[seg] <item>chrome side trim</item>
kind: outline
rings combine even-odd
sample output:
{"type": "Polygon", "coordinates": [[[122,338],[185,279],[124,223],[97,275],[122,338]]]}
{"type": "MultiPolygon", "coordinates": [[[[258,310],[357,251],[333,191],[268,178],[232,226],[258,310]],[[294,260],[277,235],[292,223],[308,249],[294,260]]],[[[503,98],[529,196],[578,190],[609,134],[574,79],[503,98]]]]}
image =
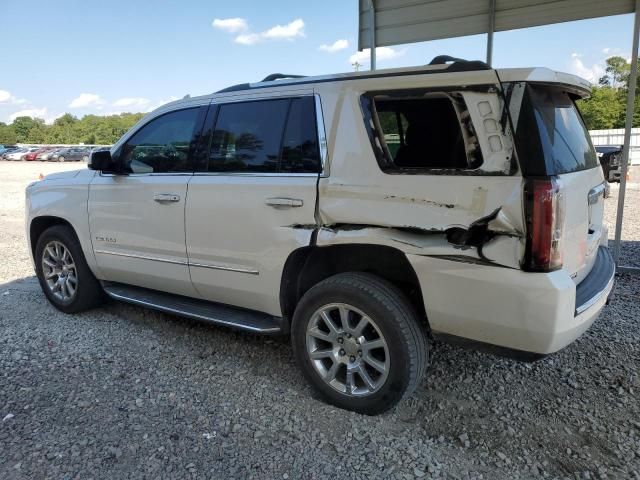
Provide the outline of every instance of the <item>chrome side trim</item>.
{"type": "Polygon", "coordinates": [[[213,269],[217,270],[230,271],[249,274],[254,275],[259,275],[259,270],[241,268],[210,264],[206,264],[191,262],[187,264],[192,267],[196,267],[213,269]]]}
{"type": "Polygon", "coordinates": [[[117,252],[102,250],[97,250],[97,249],[93,251],[96,253],[110,255],[147,260],[156,261],[160,262],[173,264],[188,265],[188,262],[185,260],[175,260],[155,257],[143,255],[132,254],[117,252]]]}
{"type": "Polygon", "coordinates": [[[615,269],[607,285],[588,300],[581,305],[575,309],[575,316],[579,315],[587,310],[600,300],[604,295],[608,295],[611,290],[612,290],[615,278],[615,269]]]}
{"type": "Polygon", "coordinates": [[[94,253],[110,255],[154,261],[166,263],[183,265],[193,267],[198,267],[218,270],[229,271],[254,275],[259,275],[259,271],[254,269],[250,269],[211,264],[207,264],[192,262],[185,260],[174,260],[142,255],[124,253],[102,250],[94,250],[94,253]]]}

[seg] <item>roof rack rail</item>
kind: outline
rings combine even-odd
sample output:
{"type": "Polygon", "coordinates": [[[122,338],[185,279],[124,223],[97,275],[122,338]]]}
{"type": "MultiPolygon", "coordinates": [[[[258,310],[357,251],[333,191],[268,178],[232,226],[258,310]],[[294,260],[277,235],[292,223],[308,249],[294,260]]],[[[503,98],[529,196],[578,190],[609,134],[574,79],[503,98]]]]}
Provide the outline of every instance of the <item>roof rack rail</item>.
{"type": "Polygon", "coordinates": [[[262,80],[260,81],[263,82],[273,81],[276,80],[290,78],[294,79],[297,78],[302,78],[306,76],[302,75],[288,74],[275,73],[269,75],[262,80]]]}
{"type": "Polygon", "coordinates": [[[460,71],[489,70],[492,68],[486,63],[478,60],[468,60],[450,56],[448,55],[440,55],[435,57],[434,57],[428,65],[449,65],[447,71],[453,72],[460,71]]]}

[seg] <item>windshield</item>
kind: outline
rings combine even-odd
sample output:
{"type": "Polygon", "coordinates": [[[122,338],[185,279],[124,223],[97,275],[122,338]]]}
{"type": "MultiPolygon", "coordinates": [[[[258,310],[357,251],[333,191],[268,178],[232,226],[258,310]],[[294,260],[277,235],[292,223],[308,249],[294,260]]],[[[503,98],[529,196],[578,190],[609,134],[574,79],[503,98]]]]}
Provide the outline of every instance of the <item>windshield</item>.
{"type": "Polygon", "coordinates": [[[556,175],[594,168],[599,165],[596,153],[590,139],[589,133],[572,98],[558,87],[528,85],[524,97],[517,129],[517,140],[519,153],[524,173],[531,175],[556,175]]]}

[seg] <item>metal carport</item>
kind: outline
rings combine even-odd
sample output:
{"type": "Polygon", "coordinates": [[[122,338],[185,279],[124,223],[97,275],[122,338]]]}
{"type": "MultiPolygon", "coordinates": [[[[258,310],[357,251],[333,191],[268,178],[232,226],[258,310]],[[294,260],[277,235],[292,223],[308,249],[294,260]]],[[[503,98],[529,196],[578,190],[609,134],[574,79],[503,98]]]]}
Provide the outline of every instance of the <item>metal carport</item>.
{"type": "Polygon", "coordinates": [[[622,175],[619,193],[614,246],[614,257],[618,272],[640,273],[640,268],[619,265],[620,245],[630,146],[630,140],[637,79],[638,47],[640,28],[640,0],[359,0],[359,18],[358,49],[371,48],[371,70],[376,68],[376,47],[387,46],[479,34],[487,34],[487,51],[486,60],[489,65],[492,61],[493,36],[496,32],[635,12],[632,52],[631,74],[629,79],[622,164],[622,175]]]}

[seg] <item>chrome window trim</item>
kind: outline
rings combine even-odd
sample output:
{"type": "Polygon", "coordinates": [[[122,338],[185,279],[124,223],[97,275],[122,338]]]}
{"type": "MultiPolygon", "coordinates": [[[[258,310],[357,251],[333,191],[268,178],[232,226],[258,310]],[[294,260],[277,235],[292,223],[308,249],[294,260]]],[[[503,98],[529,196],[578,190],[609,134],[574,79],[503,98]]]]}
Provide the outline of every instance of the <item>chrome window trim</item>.
{"type": "Polygon", "coordinates": [[[187,260],[175,260],[150,256],[145,255],[131,254],[127,253],[96,249],[94,252],[98,254],[102,254],[118,256],[129,258],[133,258],[160,262],[187,266],[192,267],[196,267],[212,269],[226,271],[230,271],[255,275],[259,275],[259,270],[245,268],[233,267],[223,265],[209,264],[190,262],[187,260]]]}
{"type": "Polygon", "coordinates": [[[321,165],[320,177],[328,177],[328,165],[327,161],[328,157],[328,148],[324,118],[322,107],[321,99],[319,94],[315,93],[314,96],[315,103],[316,123],[321,165]]]}
{"type": "Polygon", "coordinates": [[[319,173],[290,173],[282,172],[284,173],[268,172],[196,172],[193,176],[228,176],[251,177],[310,177],[317,178],[319,173]]]}
{"type": "Polygon", "coordinates": [[[193,176],[194,172],[161,172],[139,173],[123,173],[119,174],[99,172],[100,176],[109,177],[138,177],[161,176],[193,176]]]}

